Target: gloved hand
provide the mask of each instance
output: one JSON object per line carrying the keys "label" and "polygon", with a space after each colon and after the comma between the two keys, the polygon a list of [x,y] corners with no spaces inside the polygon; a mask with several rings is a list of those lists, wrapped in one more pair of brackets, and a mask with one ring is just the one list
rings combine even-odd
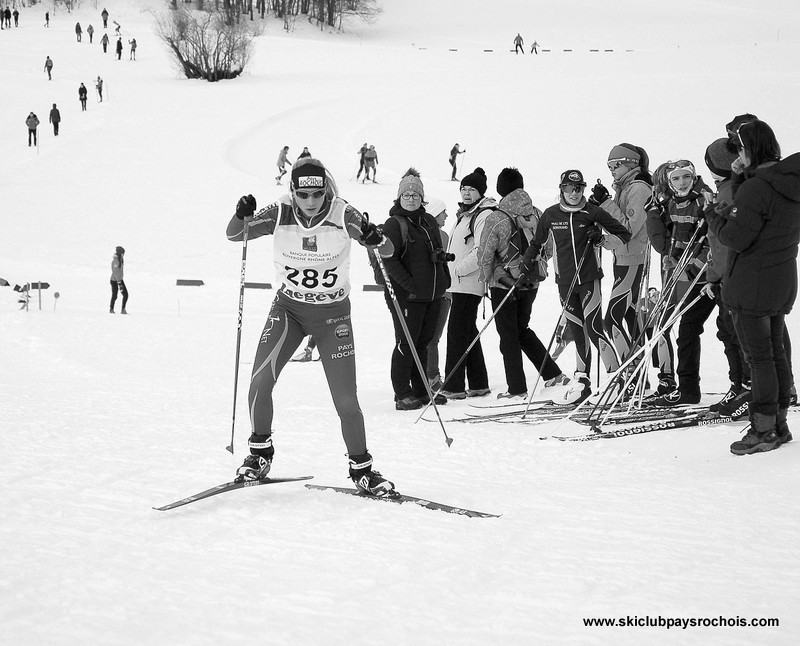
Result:
{"label": "gloved hand", "polygon": [[247,217],[252,217],[256,210],[256,199],[250,194],[241,197],[237,203],[235,215],[238,219],[243,220]]}
{"label": "gloved hand", "polygon": [[362,225],[360,241],[365,245],[374,247],[380,245],[383,240],[383,235],[380,228],[376,225],[366,220]]}
{"label": "gloved hand", "polygon": [[662,267],[663,271],[669,271],[673,269],[678,265],[676,259],[671,256],[664,256],[662,259]]}
{"label": "gloved hand", "polygon": [[517,283],[509,274],[504,274],[498,278],[498,282],[504,287],[510,289]]}
{"label": "gloved hand", "polygon": [[598,206],[604,202],[611,197],[610,193],[605,186],[598,181],[594,186],[591,191],[592,194],[588,201],[593,204]]}
{"label": "gloved hand", "polygon": [[603,241],[603,234],[599,227],[593,225],[586,228],[586,237],[589,243],[593,245],[600,245]]}

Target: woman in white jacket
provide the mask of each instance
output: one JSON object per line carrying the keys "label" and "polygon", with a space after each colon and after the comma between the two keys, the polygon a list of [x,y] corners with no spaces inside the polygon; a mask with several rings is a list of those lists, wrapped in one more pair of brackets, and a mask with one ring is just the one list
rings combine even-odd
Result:
{"label": "woman in white jacket", "polygon": [[456,223],[451,231],[448,251],[456,257],[450,264],[452,302],[447,331],[446,375],[450,375],[441,394],[450,399],[484,396],[490,393],[487,371],[480,341],[476,342],[460,365],[456,365],[478,334],[476,322],[478,309],[485,292],[485,284],[480,281],[477,247],[487,216],[498,206],[493,198],[485,197],[487,186],[486,173],[480,168],[476,168],[474,172],[464,177],[460,185],[461,199]]}

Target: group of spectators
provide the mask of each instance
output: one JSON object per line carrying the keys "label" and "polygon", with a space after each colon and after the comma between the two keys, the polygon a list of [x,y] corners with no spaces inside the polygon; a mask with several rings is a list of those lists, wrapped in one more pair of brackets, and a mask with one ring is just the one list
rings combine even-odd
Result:
{"label": "group of spectators", "polygon": [[[616,373],[624,363],[620,381],[633,391],[631,358],[652,334],[652,359],[659,372],[658,384],[646,396],[647,405],[669,407],[700,403],[701,336],[706,321],[716,311],[718,338],[723,341],[731,385],[722,400],[711,407],[720,414],[730,414],[744,405],[752,421],[746,436],[730,448],[735,454],[771,450],[791,439],[785,418],[795,390],[790,365],[790,339],[783,320],[793,305],[797,288],[796,258],[800,229],[800,155],[783,160],[772,128],[748,113],[726,124],[727,135],[710,142],[704,157],[715,187],[705,184],[691,160],[668,161],[651,173],[645,149],[625,142],[612,148],[607,159],[613,194],[599,180],[585,197],[587,185],[580,169],[570,169],[560,174],[560,202],[540,212],[525,191],[522,174],[515,168],[502,169],[495,183],[500,202],[487,195],[487,174],[480,168],[461,179],[461,198],[448,242],[442,236],[434,212],[428,213],[422,180],[412,168],[401,181],[396,201],[382,229],[395,250],[384,262],[406,323],[391,306],[396,331],[391,376],[398,410],[422,408],[434,393],[422,382],[413,363],[410,344],[424,363],[447,317],[445,376],[427,375],[440,394],[435,403],[488,395],[489,381],[476,322],[478,309],[485,294],[491,299],[508,389],[497,397],[523,401],[528,392],[521,355],[528,357],[547,388],[556,387],[563,403],[577,403],[591,395],[590,365],[593,345],[608,373]],[[533,303],[551,258],[562,307],[562,317],[576,346],[576,371],[570,380],[529,326]],[[613,253],[613,283],[605,317],[601,297],[601,248]],[[649,284],[651,252],[654,248],[660,258],[661,290]],[[678,343],[673,348],[670,331],[676,325]]]}

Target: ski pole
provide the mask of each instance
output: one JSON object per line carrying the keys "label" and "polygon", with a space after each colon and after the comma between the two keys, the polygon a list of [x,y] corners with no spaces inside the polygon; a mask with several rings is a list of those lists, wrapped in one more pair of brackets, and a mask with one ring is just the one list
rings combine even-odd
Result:
{"label": "ski pole", "polygon": [[[478,342],[485,331],[494,319],[500,310],[515,290],[521,280],[521,276],[509,290],[509,291],[492,313],[482,328],[459,359],[454,365],[442,381],[441,385],[434,395],[439,395],[444,389],[448,381],[466,359],[474,345]],[[430,403],[422,410],[415,423],[420,420],[430,405]]]}
{"label": "ski pole", "polygon": [[242,254],[240,282],[238,316],[237,329],[237,335],[235,355],[235,370],[233,392],[232,426],[231,431],[231,438],[230,445],[225,448],[232,454],[234,453],[234,439],[238,385],[242,322],[245,285],[245,279],[247,248],[249,221],[245,220],[244,223],[242,245]]}
{"label": "ski pole", "polygon": [[376,246],[372,248],[373,252],[384,279],[385,285],[393,304],[396,313],[410,348],[413,357],[429,398],[429,405],[433,405],[434,410],[441,427],[448,447],[452,444],[453,439],[448,436],[436,404],[434,400],[435,396],[427,379],[426,372],[422,364],[406,323],[401,307],[395,293],[381,256]]}

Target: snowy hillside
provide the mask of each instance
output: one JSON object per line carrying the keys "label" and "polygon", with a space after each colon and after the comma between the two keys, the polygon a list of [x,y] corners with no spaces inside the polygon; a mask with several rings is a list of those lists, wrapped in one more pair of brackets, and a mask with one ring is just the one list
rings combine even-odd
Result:
{"label": "snowy hillside", "polygon": [[[46,3],[20,9],[19,27],[0,31],[0,277],[14,284],[43,281],[51,285],[22,312],[10,287],[0,289],[0,642],[24,646],[90,644],[432,644],[795,644],[800,638],[798,569],[790,551],[800,528],[796,466],[800,441],[764,455],[734,458],[728,449],[742,425],[695,428],[585,443],[538,439],[575,426],[444,422],[454,444],[448,450],[439,426],[394,409],[389,374],[392,323],[380,294],[361,291],[372,275],[362,250],[353,249],[352,296],[361,406],[376,467],[408,494],[503,515],[481,520],[310,491],[296,482],[239,491],[164,513],[151,508],[231,479],[247,448],[247,375],[274,291],[246,291],[234,457],[224,450],[230,440],[241,245],[227,242],[224,229],[240,194],[252,193],[263,207],[287,189],[274,183],[278,150],[289,144],[291,160],[306,146],[331,168],[344,198],[379,221],[389,212],[401,173],[412,164],[421,171],[427,195],[440,197],[455,214],[459,184],[449,181],[448,151],[456,141],[466,148],[460,172],[483,166],[492,181],[507,164],[519,167],[539,208],[555,203],[559,173],[571,167],[611,185],[605,159],[611,146],[626,140],[647,148],[653,164],[688,157],[704,173],[703,152],[734,115],[750,111],[772,124],[786,154],[799,150],[800,12],[797,3],[707,0],[679,5],[634,0],[554,2],[539,0],[381,0],[385,12],[375,25],[349,24],[345,33],[327,33],[299,19],[292,34],[271,20],[243,77],[215,84],[181,79],[152,30],[154,1],[116,0],[105,5],[122,30],[123,60],[101,52],[101,4],[85,0],[71,15]],[[321,366],[315,363],[287,365],[276,390],[275,476],[312,475],[317,484],[347,485],[345,449]],[[778,627],[585,627],[589,618],[779,619]],[[702,387],[709,403],[727,388],[726,362],[711,320],[703,337]],[[108,314],[110,263],[116,245],[125,246],[130,316]],[[532,326],[548,340],[561,310],[551,281],[539,290]],[[248,247],[247,281],[274,283],[271,243],[261,238]],[[378,185],[356,183],[357,150],[366,141],[379,151]],[[483,342],[493,392],[506,389],[494,325]],[[39,147],[27,147],[25,117],[34,110],[41,120]],[[516,33],[550,51],[516,56],[511,51]],[[75,22],[95,27],[94,43],[75,41]],[[467,413],[468,404],[454,401],[441,409],[446,420]],[[53,102],[64,118],[57,138],[46,119]],[[79,83],[90,89],[88,110],[80,112]],[[105,79],[105,101],[97,102],[93,80]],[[177,287],[177,279],[203,280],[203,287]],[[138,61],[129,60],[129,39],[136,37]],[[52,81],[43,70],[46,55],[54,60]],[[791,333],[800,329],[797,312],[787,317]],[[573,371],[571,349],[562,364]]]}

